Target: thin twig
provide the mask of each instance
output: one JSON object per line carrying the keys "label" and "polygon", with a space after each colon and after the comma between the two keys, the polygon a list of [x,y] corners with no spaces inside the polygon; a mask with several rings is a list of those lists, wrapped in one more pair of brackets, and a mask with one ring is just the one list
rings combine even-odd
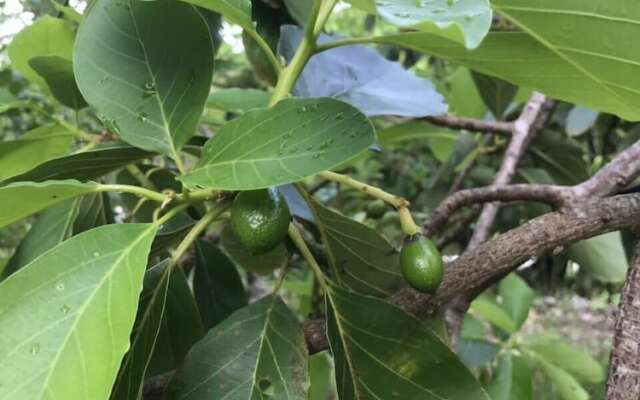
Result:
{"label": "thin twig", "polygon": [[[534,92],[525,106],[520,116],[515,122],[513,126],[513,134],[500,168],[496,175],[494,182],[494,186],[502,186],[510,183],[515,173],[517,165],[525,152],[529,144],[533,138],[543,126],[542,124],[534,125],[536,121],[540,119],[545,109],[543,106],[547,100],[543,94]],[[487,239],[499,208],[499,203],[491,203],[484,206],[477,223],[471,239],[468,244],[467,249],[473,248]]]}
{"label": "thin twig", "polygon": [[487,121],[450,115],[443,115],[441,116],[434,116],[424,117],[423,120],[435,125],[446,127],[453,129],[464,129],[468,131],[490,133],[507,134],[511,135],[514,129],[514,122],[494,121]]}
{"label": "thin twig", "polygon": [[431,236],[447,223],[453,213],[461,207],[475,204],[499,201],[505,202],[518,201],[533,201],[546,203],[559,208],[566,204],[570,199],[569,195],[571,189],[566,187],[551,185],[517,184],[519,185],[497,186],[493,186],[462,190],[456,192],[446,198],[430,216],[423,226],[423,233],[428,236]]}

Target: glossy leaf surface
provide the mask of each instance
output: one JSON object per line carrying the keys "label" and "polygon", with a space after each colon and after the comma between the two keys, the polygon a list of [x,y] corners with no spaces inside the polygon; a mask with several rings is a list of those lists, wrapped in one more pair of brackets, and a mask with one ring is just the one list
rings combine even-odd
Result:
{"label": "glossy leaf surface", "polygon": [[4,399],[104,399],[108,397],[122,358],[129,346],[129,335],[134,320],[151,240],[156,230],[155,225],[128,224],[100,227],[69,239],[46,253],[0,284],[0,321],[4,329],[0,341],[0,397]]}

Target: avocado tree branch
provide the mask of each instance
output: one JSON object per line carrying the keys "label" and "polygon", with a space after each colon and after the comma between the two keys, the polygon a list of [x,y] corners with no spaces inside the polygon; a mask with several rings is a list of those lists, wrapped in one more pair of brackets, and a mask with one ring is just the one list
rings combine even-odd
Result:
{"label": "avocado tree branch", "polygon": [[570,200],[569,193],[570,188],[561,186],[553,185],[517,184],[516,185],[498,186],[492,186],[462,190],[455,192],[446,198],[434,211],[423,225],[423,233],[427,236],[431,236],[442,228],[449,220],[452,214],[457,210],[462,207],[480,203],[484,203],[498,201],[504,202],[517,201],[533,201],[546,203],[559,208],[565,205]]}
{"label": "avocado tree branch", "polygon": [[[468,250],[455,260],[446,265],[442,284],[435,295],[427,295],[408,288],[402,289],[390,297],[390,301],[407,311],[420,317],[427,317],[436,314],[447,304],[462,294],[476,292],[502,276],[512,271],[524,262],[554,250],[563,248],[578,241],[609,232],[629,227],[637,222],[640,217],[640,194],[635,193],[582,202],[569,209],[563,209],[540,216],[516,228],[497,236],[473,249]],[[327,348],[324,320],[309,320],[303,325],[310,352],[316,352]]]}
{"label": "avocado tree branch", "polygon": [[421,119],[434,125],[455,129],[461,129],[476,132],[504,134],[511,135],[514,129],[514,122],[494,121],[486,121],[477,119],[461,117],[446,114],[448,115],[434,116],[428,116]]}
{"label": "avocado tree branch", "polygon": [[[493,185],[497,187],[506,185],[510,183],[516,171],[517,166],[527,149],[529,144],[536,134],[543,129],[553,106],[553,102],[548,100],[544,95],[538,92],[533,92],[520,115],[513,125],[513,134],[502,163],[495,177]],[[467,245],[467,249],[473,248],[487,239],[499,209],[499,203],[491,203],[484,206],[475,227],[472,237]]]}
{"label": "avocado tree branch", "polygon": [[640,357],[638,357],[638,348],[640,341],[640,294],[640,240],[635,245],[633,257],[622,292],[620,307],[615,327],[613,350],[610,357],[608,376],[606,387],[606,399],[611,400],[637,400],[640,396]]}

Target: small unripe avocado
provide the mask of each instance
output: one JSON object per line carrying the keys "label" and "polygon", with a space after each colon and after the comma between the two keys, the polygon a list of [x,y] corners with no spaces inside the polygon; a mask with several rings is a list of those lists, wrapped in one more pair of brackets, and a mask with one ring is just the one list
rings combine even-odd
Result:
{"label": "small unripe avocado", "polygon": [[275,188],[240,192],[235,198],[231,208],[231,217],[230,222],[231,228],[242,244],[254,255],[264,253],[272,249],[283,240],[287,233],[291,216],[284,196]]}
{"label": "small unripe avocado", "polygon": [[368,203],[366,209],[366,213],[369,218],[376,219],[380,218],[387,212],[387,207],[386,203],[382,200],[376,200]]}
{"label": "small unripe avocado", "polygon": [[407,238],[401,251],[400,256],[401,271],[405,279],[411,287],[421,292],[432,294],[436,291],[442,282],[443,272],[443,261],[440,253],[432,241],[427,238],[420,235],[415,235]]}

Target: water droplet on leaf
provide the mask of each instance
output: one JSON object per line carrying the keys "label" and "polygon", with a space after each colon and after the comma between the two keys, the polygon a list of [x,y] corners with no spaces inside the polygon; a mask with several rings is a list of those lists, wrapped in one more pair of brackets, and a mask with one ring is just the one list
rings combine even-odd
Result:
{"label": "water droplet on leaf", "polygon": [[40,345],[39,343],[35,343],[31,345],[29,350],[30,354],[35,355],[39,353],[40,351]]}
{"label": "water droplet on leaf", "polygon": [[62,283],[58,283],[55,288],[56,288],[57,291],[63,291],[65,289],[65,285]]}

